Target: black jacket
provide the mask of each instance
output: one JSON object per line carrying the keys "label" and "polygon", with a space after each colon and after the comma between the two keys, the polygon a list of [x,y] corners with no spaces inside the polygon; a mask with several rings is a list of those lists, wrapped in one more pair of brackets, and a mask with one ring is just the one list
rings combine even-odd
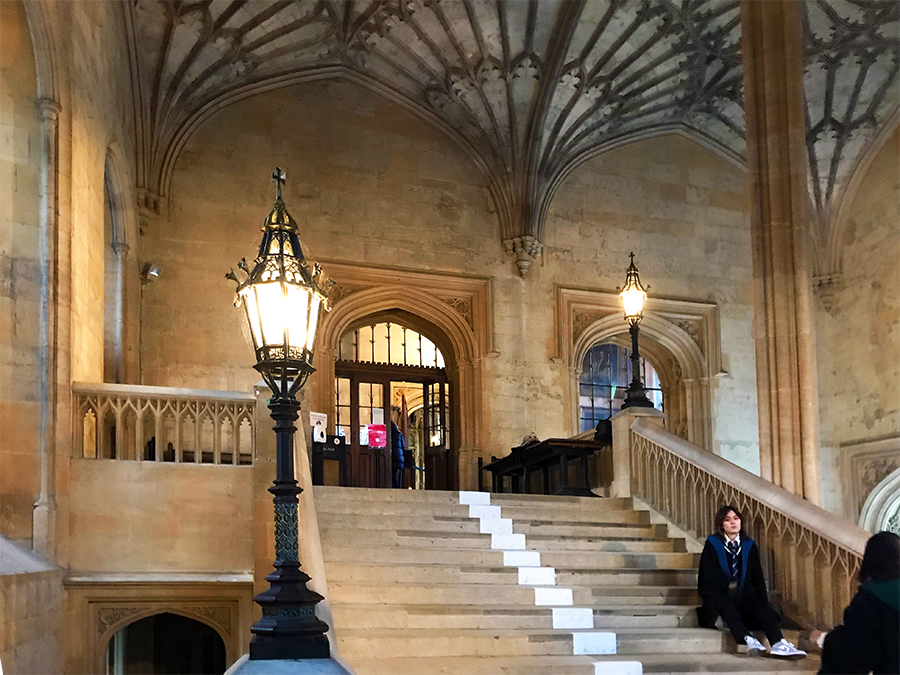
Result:
{"label": "black jacket", "polygon": [[[723,567],[713,539],[723,542],[724,538],[718,535],[712,535],[707,540],[701,555],[698,574],[698,592],[704,605],[719,606],[729,595],[729,587],[730,579]],[[766,584],[760,560],[759,550],[752,539],[741,537],[743,558],[743,584],[736,596],[735,600],[748,593],[754,594],[764,602],[768,602]]]}
{"label": "black jacket", "polygon": [[900,671],[900,612],[862,586],[845,611],[842,624],[827,634],[823,646],[822,665],[818,675],[855,674],[897,675]]}

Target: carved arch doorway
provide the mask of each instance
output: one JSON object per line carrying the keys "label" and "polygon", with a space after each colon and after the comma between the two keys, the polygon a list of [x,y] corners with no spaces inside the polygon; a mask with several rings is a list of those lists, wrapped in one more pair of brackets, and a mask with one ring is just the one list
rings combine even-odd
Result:
{"label": "carved arch doorway", "polygon": [[196,619],[175,613],[163,612],[141,618],[122,627],[110,639],[105,657],[106,675],[128,675],[132,673],[164,673],[176,675],[216,675],[223,672],[227,666],[225,641],[214,628]]}
{"label": "carved arch doorway", "polygon": [[[407,325],[400,313],[392,312],[368,317],[351,325],[343,334],[338,344],[334,369],[335,377],[334,432],[348,439],[348,451],[338,484],[355,487],[386,488],[453,489],[456,446],[453,426],[455,398],[441,349],[431,339]],[[393,449],[395,433],[403,437],[403,468],[398,470]]]}

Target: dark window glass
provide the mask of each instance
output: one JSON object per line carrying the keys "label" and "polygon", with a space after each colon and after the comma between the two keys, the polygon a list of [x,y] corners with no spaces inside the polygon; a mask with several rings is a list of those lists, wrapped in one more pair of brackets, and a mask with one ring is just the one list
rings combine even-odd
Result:
{"label": "dark window glass", "polygon": [[[613,344],[595,344],[585,354],[579,379],[580,431],[587,431],[594,428],[600,420],[607,419],[620,410],[632,377],[630,355],[630,350]],[[663,399],[658,376],[655,370],[649,362],[640,358],[641,378],[647,391],[647,395],[657,409],[663,410]]]}

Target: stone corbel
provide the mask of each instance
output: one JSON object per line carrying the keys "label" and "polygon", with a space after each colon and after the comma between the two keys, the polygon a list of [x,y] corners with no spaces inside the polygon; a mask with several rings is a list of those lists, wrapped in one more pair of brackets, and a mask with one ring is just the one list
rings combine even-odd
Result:
{"label": "stone corbel", "polygon": [[815,295],[821,300],[822,305],[826,312],[831,313],[833,306],[834,298],[838,290],[840,290],[842,283],[842,274],[831,274],[827,275],[813,276],[813,288]]}
{"label": "stone corbel", "polygon": [[524,278],[527,274],[533,262],[541,253],[543,246],[535,237],[528,235],[507,239],[502,242],[507,255],[515,255],[516,259],[516,263],[520,276]]}
{"label": "stone corbel", "polygon": [[140,235],[144,235],[151,222],[156,218],[162,215],[166,205],[165,198],[144,188],[137,187],[136,191],[139,220]]}

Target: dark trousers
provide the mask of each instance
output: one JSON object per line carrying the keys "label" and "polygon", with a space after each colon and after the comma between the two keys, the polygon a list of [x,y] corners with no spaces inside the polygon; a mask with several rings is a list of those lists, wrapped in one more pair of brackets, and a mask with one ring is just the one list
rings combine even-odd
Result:
{"label": "dark trousers", "polygon": [[779,627],[780,618],[777,612],[768,604],[752,593],[744,593],[736,598],[725,596],[712,598],[708,597],[703,599],[702,613],[714,624],[716,616],[721,616],[735,640],[740,645],[745,644],[744,638],[750,634],[749,626],[763,630],[770,644],[773,645],[782,639],[783,635]]}
{"label": "dark trousers", "polygon": [[403,468],[392,468],[392,488],[402,488]]}

